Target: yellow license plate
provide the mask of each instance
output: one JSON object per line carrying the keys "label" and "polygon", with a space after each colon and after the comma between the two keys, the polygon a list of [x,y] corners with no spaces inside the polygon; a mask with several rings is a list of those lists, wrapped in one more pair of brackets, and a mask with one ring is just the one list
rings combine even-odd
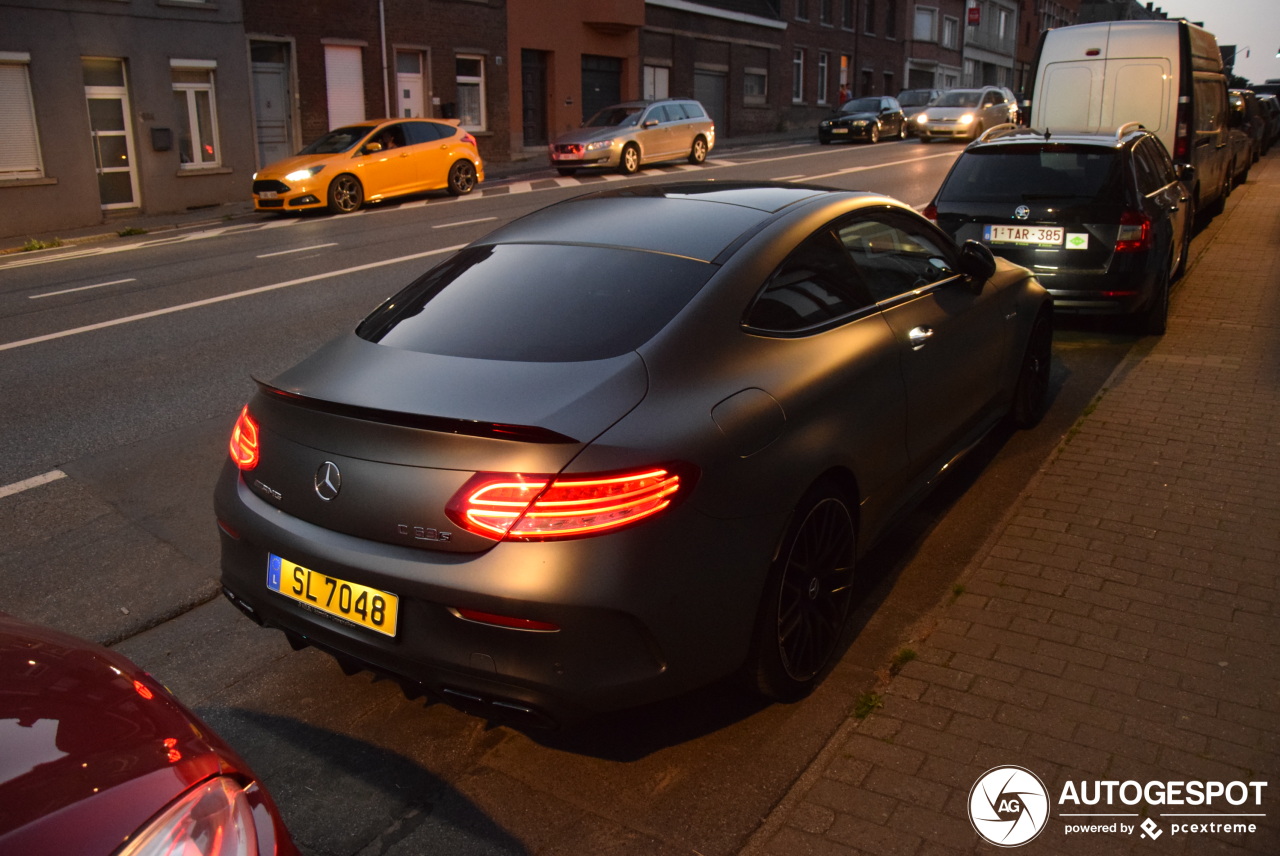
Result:
{"label": "yellow license plate", "polygon": [[398,617],[398,597],[390,593],[340,579],[301,566],[273,554],[269,554],[267,587],[308,607],[388,636],[395,636]]}

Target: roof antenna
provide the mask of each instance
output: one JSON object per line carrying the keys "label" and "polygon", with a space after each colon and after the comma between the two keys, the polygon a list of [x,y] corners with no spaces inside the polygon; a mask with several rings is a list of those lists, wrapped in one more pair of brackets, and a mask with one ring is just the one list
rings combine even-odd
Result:
{"label": "roof antenna", "polygon": [[1046,128],[1044,135],[1045,140],[1047,141],[1051,138],[1051,133],[1050,129]]}

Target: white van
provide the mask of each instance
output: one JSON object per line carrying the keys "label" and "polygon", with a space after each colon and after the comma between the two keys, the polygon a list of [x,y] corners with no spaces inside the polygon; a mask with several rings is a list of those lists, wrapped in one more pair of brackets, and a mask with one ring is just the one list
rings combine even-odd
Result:
{"label": "white van", "polygon": [[1227,83],[1215,35],[1186,21],[1142,20],[1082,24],[1048,30],[1041,37],[1032,95],[1031,126],[1040,130],[1104,132],[1136,120],[1161,139],[1176,163],[1187,163],[1196,169],[1187,182],[1194,187],[1197,211],[1212,215],[1219,212],[1230,190],[1230,159]]}

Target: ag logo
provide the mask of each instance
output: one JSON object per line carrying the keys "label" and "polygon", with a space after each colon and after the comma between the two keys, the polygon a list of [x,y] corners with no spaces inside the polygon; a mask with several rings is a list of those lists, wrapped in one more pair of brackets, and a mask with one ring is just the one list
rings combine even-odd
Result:
{"label": "ag logo", "polygon": [[968,806],[971,823],[982,838],[995,845],[1005,847],[1016,847],[1031,841],[1042,831],[1048,819],[1049,805],[1047,790],[1039,778],[1029,770],[1015,766],[1003,766],[991,769],[980,777],[971,789]]}

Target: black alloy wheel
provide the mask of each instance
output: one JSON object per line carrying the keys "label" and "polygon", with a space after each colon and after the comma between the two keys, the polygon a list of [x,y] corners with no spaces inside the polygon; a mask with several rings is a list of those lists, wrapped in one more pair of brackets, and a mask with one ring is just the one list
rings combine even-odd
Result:
{"label": "black alloy wheel", "polygon": [[1016,427],[1026,429],[1038,424],[1047,410],[1052,358],[1052,322],[1049,313],[1042,311],[1034,322],[1020,369],[1009,416]]}
{"label": "black alloy wheel", "polygon": [[1138,332],[1148,335],[1162,335],[1166,332],[1169,308],[1170,286],[1170,278],[1169,269],[1173,259],[1162,266],[1156,280],[1149,304],[1136,317]]}
{"label": "black alloy wheel", "polygon": [[362,205],[364,200],[362,183],[356,177],[350,174],[345,173],[336,177],[331,183],[328,190],[328,210],[333,214],[351,213],[357,211]]}
{"label": "black alloy wheel", "polygon": [[879,130],[879,124],[877,123],[870,128],[867,140],[869,144],[874,144],[878,142],[880,137]]}
{"label": "black alloy wheel", "polygon": [[447,190],[451,195],[458,196],[470,193],[476,185],[477,174],[474,164],[465,158],[454,163],[449,170]]}
{"label": "black alloy wheel", "polygon": [[769,699],[791,701],[804,697],[818,684],[841,643],[852,595],[856,532],[849,503],[834,482],[820,481],[807,492],[797,508],[781,550],[769,573],[758,620],[752,660],[755,688]]}
{"label": "black alloy wheel", "polygon": [[1196,218],[1194,203],[1189,203],[1186,215],[1185,225],[1181,245],[1181,253],[1179,263],[1173,275],[1174,280],[1180,280],[1185,273],[1189,263],[1190,249]]}

